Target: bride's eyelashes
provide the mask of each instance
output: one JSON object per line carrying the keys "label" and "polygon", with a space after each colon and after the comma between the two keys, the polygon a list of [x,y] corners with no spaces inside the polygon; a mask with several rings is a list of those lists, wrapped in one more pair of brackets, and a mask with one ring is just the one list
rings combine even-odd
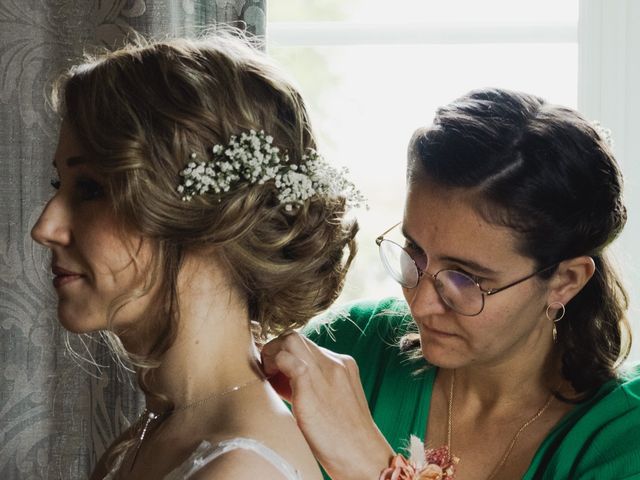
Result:
{"label": "bride's eyelashes", "polygon": [[[86,176],[78,176],[73,182],[73,190],[72,194],[80,201],[90,201],[99,199],[105,197],[105,189],[98,181]],[[54,190],[59,191],[63,185],[61,181],[57,176],[50,179],[50,184]]]}
{"label": "bride's eyelashes", "polygon": [[76,178],[74,193],[80,201],[90,201],[99,199],[104,197],[105,193],[104,187],[97,181],[88,177],[81,177]]}

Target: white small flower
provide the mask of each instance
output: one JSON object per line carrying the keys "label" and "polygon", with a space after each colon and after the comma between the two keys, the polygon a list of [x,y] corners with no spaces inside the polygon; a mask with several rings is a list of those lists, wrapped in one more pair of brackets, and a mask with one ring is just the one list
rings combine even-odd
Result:
{"label": "white small flower", "polygon": [[[281,154],[279,148],[272,145],[273,137],[266,135],[264,131],[251,130],[232,137],[226,146],[216,144],[210,150],[214,157],[207,162],[189,162],[186,168],[179,173],[183,180],[177,189],[183,201],[189,201],[196,195],[202,195],[212,190],[216,194],[228,192],[239,183],[257,184],[262,185],[272,181],[278,192],[278,199],[288,212],[292,211],[294,205],[299,205],[315,196],[324,196],[332,198],[344,197],[348,206],[357,206],[365,202],[363,196],[345,176],[346,169],[338,170],[332,167],[314,150],[310,150],[302,157],[300,162],[291,163],[287,152]],[[196,154],[192,153],[189,158],[196,159]]]}
{"label": "white small flower", "polygon": [[610,129],[605,127],[598,121],[592,121],[591,124],[598,134],[605,142],[611,149],[613,145],[612,133]]}

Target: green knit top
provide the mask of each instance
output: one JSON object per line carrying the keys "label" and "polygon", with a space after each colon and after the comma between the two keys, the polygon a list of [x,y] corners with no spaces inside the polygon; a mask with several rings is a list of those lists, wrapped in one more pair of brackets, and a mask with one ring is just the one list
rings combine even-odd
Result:
{"label": "green knit top", "polygon": [[[362,383],[374,420],[395,451],[404,451],[411,433],[424,441],[432,391],[437,368],[421,369],[427,365],[423,359],[412,360],[398,348],[398,339],[413,325],[405,302],[397,299],[386,299],[378,302],[358,302],[319,318],[305,328],[304,333],[317,344],[339,353],[351,355],[358,364]],[[587,479],[610,480],[640,479],[640,369],[636,368],[620,380],[612,380],[602,386],[594,397],[574,407],[554,428],[540,445],[523,479]]]}

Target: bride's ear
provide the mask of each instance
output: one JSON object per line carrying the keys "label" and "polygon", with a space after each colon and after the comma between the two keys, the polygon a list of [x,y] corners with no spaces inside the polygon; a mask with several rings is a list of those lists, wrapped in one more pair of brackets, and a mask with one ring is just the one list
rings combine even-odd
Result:
{"label": "bride's ear", "polygon": [[547,305],[555,302],[559,302],[565,305],[582,289],[591,278],[595,271],[595,264],[592,258],[588,256],[580,256],[560,262],[554,274],[549,281]]}

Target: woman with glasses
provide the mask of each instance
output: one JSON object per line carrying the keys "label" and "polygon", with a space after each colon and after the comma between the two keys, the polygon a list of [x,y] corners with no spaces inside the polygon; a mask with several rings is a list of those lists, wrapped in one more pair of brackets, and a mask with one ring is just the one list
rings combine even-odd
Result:
{"label": "woman with glasses", "polygon": [[277,385],[292,402],[294,414],[317,457],[332,479],[623,479],[640,478],[640,380],[637,372],[620,368],[631,347],[626,294],[608,259],[607,249],[626,223],[621,174],[603,131],[573,110],[548,103],[532,95],[496,89],[474,91],[439,109],[431,126],[416,131],[409,145],[407,174],[408,192],[402,221],[376,239],[385,269],[401,285],[403,298],[357,303],[306,330],[306,338],[293,333],[275,340],[262,350],[266,372],[279,374]]}

